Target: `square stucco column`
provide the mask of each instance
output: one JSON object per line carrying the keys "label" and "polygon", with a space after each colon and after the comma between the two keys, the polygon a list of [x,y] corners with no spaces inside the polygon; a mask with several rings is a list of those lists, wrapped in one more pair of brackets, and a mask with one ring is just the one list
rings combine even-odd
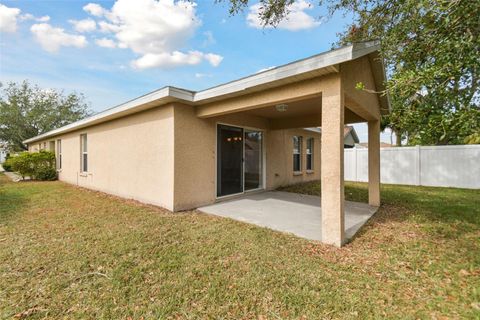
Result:
{"label": "square stucco column", "polygon": [[380,206],[380,120],[376,120],[374,121],[369,121],[368,124],[368,178],[369,200],[369,204],[373,206]]}
{"label": "square stucco column", "polygon": [[344,165],[344,98],[342,85],[340,77],[337,78],[331,88],[322,92],[322,121],[321,152],[321,203],[322,225],[322,242],[339,247],[344,244],[344,179],[343,175]]}

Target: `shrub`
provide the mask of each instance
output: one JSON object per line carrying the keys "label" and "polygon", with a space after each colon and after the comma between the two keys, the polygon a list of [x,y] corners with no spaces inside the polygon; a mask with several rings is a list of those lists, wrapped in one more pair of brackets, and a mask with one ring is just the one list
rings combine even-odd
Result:
{"label": "shrub", "polygon": [[32,177],[33,175],[33,167],[31,159],[31,154],[27,152],[24,152],[12,157],[9,159],[9,163],[11,166],[12,171],[18,172],[22,177],[24,180],[26,176]]}
{"label": "shrub", "polygon": [[55,169],[50,167],[42,167],[37,170],[35,174],[35,178],[39,180],[49,181],[56,180],[57,178],[57,173]]}
{"label": "shrub", "polygon": [[10,172],[12,171],[11,165],[11,161],[8,160],[12,158],[10,154],[8,152],[5,159],[5,160],[2,164],[2,166],[5,171]]}
{"label": "shrub", "polygon": [[41,151],[37,153],[24,152],[16,156],[9,159],[9,162],[11,165],[12,170],[17,172],[21,175],[24,180],[28,175],[31,179],[48,180],[55,180],[57,175],[55,168],[55,154],[51,152],[45,151]]}

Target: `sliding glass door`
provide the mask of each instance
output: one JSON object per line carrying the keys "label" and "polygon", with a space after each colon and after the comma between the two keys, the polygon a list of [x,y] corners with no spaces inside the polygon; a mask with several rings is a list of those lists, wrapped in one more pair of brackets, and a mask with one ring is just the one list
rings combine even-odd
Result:
{"label": "sliding glass door", "polygon": [[244,167],[244,190],[246,191],[261,188],[262,180],[263,163],[262,159],[262,149],[263,139],[261,131],[254,131],[246,130],[244,134],[244,156],[245,160]]}
{"label": "sliding glass door", "polygon": [[217,130],[217,197],[244,192],[243,191],[243,129],[241,128],[222,125],[218,125]]}
{"label": "sliding glass door", "polygon": [[242,128],[224,125],[217,125],[217,197],[241,193],[245,191],[262,188],[263,174],[263,135],[262,131],[246,130]]}

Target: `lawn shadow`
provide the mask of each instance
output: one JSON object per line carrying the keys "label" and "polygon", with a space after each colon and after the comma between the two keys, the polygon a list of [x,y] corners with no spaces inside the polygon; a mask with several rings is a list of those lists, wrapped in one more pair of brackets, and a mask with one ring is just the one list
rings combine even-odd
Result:
{"label": "lawn shadow", "polygon": [[0,173],[0,224],[4,224],[9,220],[15,217],[18,213],[22,212],[22,208],[26,205],[28,199],[26,194],[19,188],[6,188],[7,184],[14,184],[2,173]]}

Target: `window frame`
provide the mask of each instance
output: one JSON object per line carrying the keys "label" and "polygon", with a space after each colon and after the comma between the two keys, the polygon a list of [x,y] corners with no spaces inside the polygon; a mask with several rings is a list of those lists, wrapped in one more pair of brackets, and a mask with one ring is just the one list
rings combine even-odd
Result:
{"label": "window frame", "polygon": [[[293,143],[292,154],[293,166],[292,164],[293,173],[296,174],[301,173],[303,168],[302,162],[303,158],[302,156],[303,142],[303,137],[301,136],[293,136],[292,139]],[[296,167],[296,163],[298,163],[298,167],[297,169]],[[297,155],[298,157],[298,162],[296,160]],[[298,147],[296,147],[297,142],[298,143]]]}
{"label": "window frame", "polygon": [[314,141],[315,141],[313,137],[310,137],[306,139],[306,170],[311,172],[312,171],[313,171],[315,166],[314,165]]}
{"label": "window frame", "polygon": [[80,135],[80,169],[81,173],[88,173],[88,137],[86,133]]}
{"label": "window frame", "polygon": [[61,139],[57,139],[56,142],[56,161],[57,171],[61,170],[62,168],[62,141]]}

